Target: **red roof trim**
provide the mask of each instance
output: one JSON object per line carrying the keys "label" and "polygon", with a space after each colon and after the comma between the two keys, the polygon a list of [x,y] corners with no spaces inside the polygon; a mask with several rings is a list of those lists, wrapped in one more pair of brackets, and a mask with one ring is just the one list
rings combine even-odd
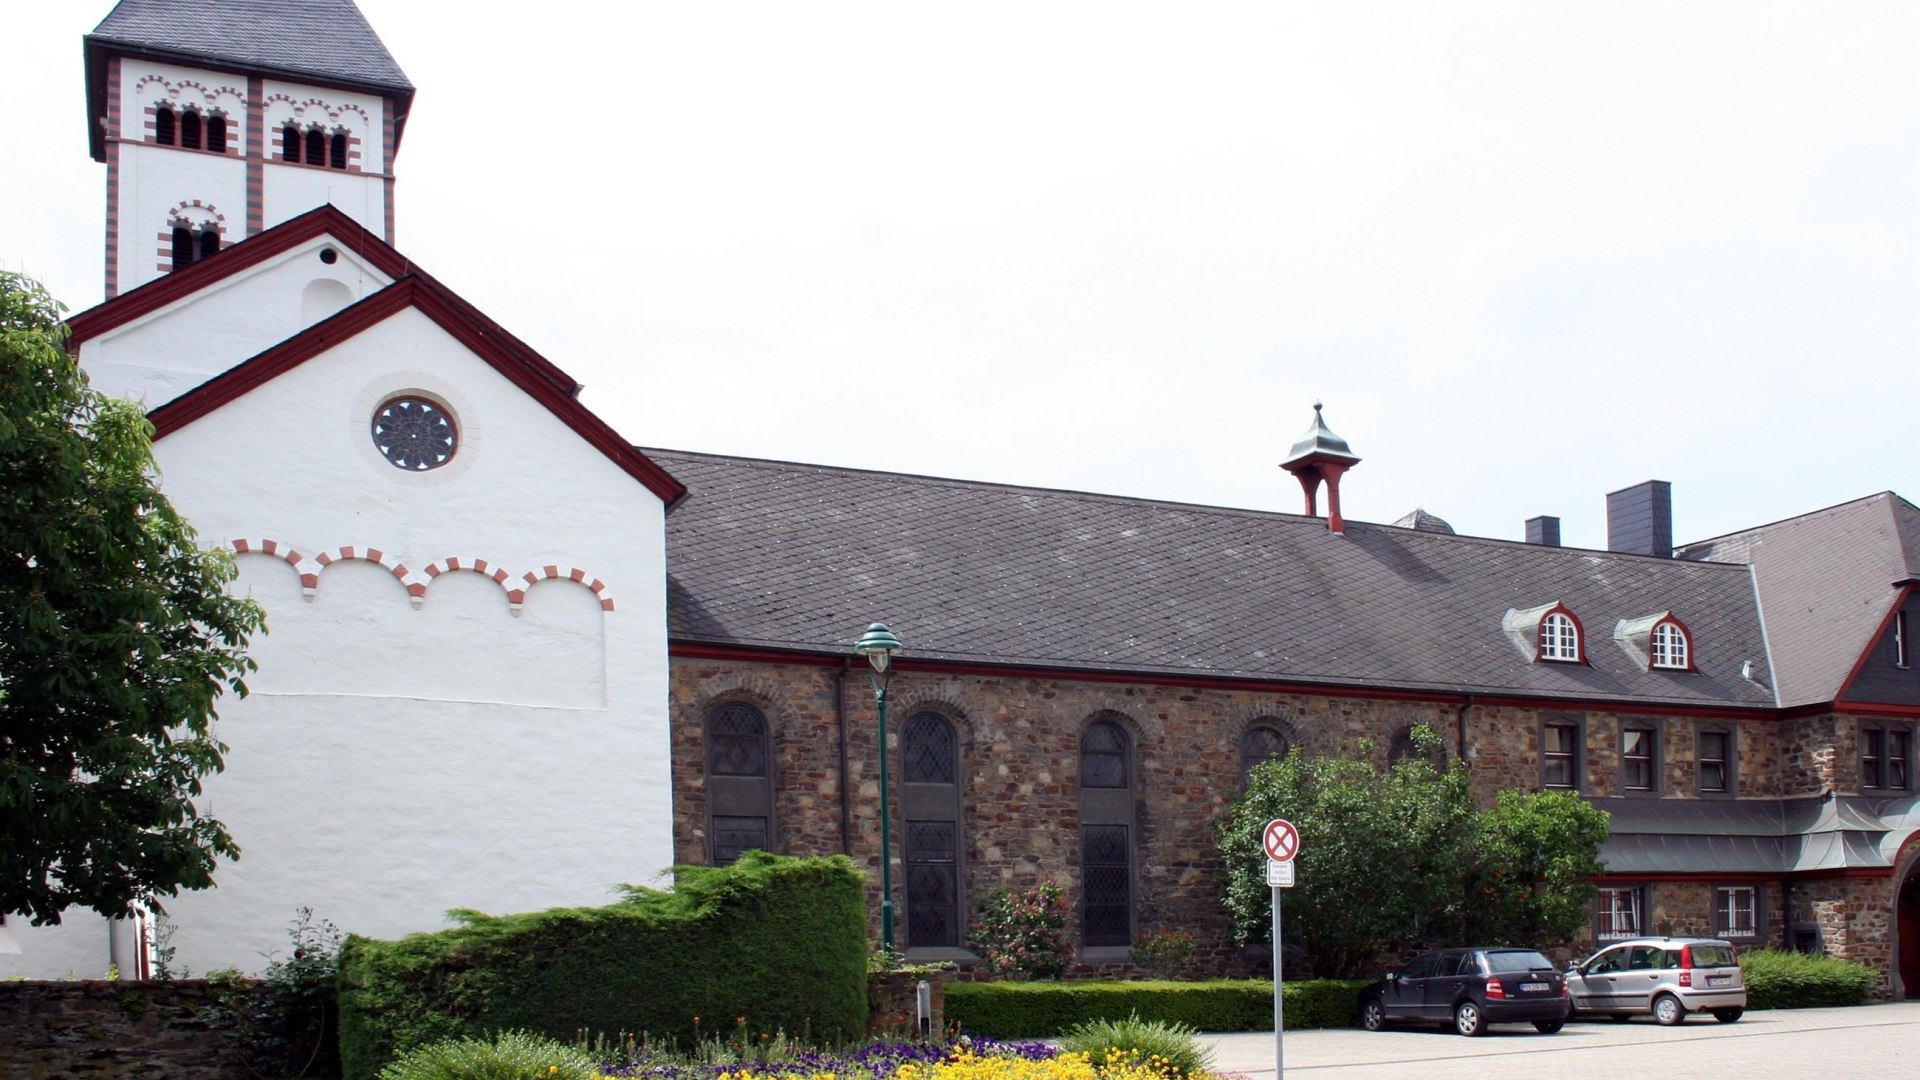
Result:
{"label": "red roof trim", "polygon": [[[1865,704],[1846,703],[1846,699],[1854,684],[1874,654],[1898,614],[1916,590],[1916,586],[1907,584],[1895,594],[1895,598],[1835,695],[1835,703],[1837,707],[1848,709],[1858,708]],[[1902,583],[1894,583],[1898,588]]]}
{"label": "red roof trim", "polygon": [[328,205],[291,219],[262,233],[225,247],[214,255],[87,309],[68,320],[70,351],[76,351],[82,343],[190,297],[211,284],[273,258],[324,235],[329,235],[395,280],[414,271],[407,259],[339,210]]}
{"label": "red roof trim", "polygon": [[[1781,719],[1779,712],[1768,705],[1743,710],[1724,707],[1488,695],[1479,691],[1458,693],[1356,687],[1271,680],[1181,676],[1155,672],[1119,672],[1050,667],[919,660],[897,657],[893,665],[900,671],[1029,679],[1046,678],[1078,682],[1148,684],[1199,689],[1309,694],[1345,698],[1428,702],[1453,706],[1511,707],[1708,719]],[[669,639],[669,654],[672,658],[791,664],[805,666],[836,666],[842,661],[839,655]]]}
{"label": "red roof trim", "polygon": [[409,307],[421,312],[567,424],[585,440],[668,504],[684,494],[686,488],[574,398],[575,386],[559,370],[471,306],[425,275],[416,272],[149,412],[158,440]]}

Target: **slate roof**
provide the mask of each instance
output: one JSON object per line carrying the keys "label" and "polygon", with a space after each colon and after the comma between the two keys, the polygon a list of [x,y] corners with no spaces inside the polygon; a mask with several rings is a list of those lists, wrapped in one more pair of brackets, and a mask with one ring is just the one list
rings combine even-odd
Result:
{"label": "slate roof", "polygon": [[[689,487],[668,521],[669,631],[674,641],[843,654],[869,621],[885,620],[907,645],[906,657],[1008,665],[1364,687],[1739,707],[1772,707],[1771,691],[1739,676],[1744,660],[1765,677],[1764,646],[1748,568],[1466,537],[1354,522],[1338,537],[1318,518],[646,448],[645,453]],[[1562,601],[1583,620],[1590,664],[1528,663],[1500,628],[1506,610]],[[1611,639],[1614,623],[1671,608],[1693,631],[1699,672],[1643,671]]]}
{"label": "slate roof", "polygon": [[1920,509],[1891,492],[1885,492],[1776,523],[1682,546],[1680,558],[1751,564],[1774,660],[1774,671],[1782,706],[1834,702],[1861,656],[1867,652],[1898,595],[1894,582],[1920,578]]}
{"label": "slate roof", "polygon": [[[90,123],[96,160],[103,155],[94,119],[104,115],[105,55],[109,52],[130,52],[178,62],[204,64],[366,90],[410,102],[414,87],[352,0],[121,0],[86,39]],[[408,111],[403,104],[395,117],[397,142]]]}

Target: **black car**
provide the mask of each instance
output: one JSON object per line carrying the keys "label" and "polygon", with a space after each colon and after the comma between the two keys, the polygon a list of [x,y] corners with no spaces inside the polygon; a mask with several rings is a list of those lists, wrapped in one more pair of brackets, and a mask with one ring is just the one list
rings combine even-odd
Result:
{"label": "black car", "polygon": [[1464,1036],[1483,1035],[1492,1023],[1530,1022],[1543,1034],[1558,1032],[1571,1014],[1572,1003],[1563,978],[1549,959],[1536,950],[1511,947],[1447,948],[1423,954],[1363,990],[1360,1004],[1362,1027],[1379,1032],[1391,1023],[1431,1023],[1448,1025]]}

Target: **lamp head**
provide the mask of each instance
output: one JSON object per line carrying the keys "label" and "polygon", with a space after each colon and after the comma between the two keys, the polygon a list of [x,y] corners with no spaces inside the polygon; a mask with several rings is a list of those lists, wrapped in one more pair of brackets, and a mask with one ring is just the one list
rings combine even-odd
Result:
{"label": "lamp head", "polygon": [[900,640],[882,622],[873,622],[853,647],[855,652],[867,658],[876,672],[885,673],[894,654],[904,651]]}

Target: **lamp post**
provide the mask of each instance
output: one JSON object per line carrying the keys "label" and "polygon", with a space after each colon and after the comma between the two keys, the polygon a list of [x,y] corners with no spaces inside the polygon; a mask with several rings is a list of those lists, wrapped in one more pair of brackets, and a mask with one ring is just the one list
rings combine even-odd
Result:
{"label": "lamp post", "polygon": [[894,911],[891,883],[890,837],[891,825],[888,779],[887,746],[887,688],[892,674],[891,658],[904,650],[901,642],[883,623],[873,622],[853,647],[856,654],[864,656],[871,663],[870,679],[875,690],[878,719],[879,759],[879,781],[882,888],[881,911],[882,951],[890,959],[894,954]]}

